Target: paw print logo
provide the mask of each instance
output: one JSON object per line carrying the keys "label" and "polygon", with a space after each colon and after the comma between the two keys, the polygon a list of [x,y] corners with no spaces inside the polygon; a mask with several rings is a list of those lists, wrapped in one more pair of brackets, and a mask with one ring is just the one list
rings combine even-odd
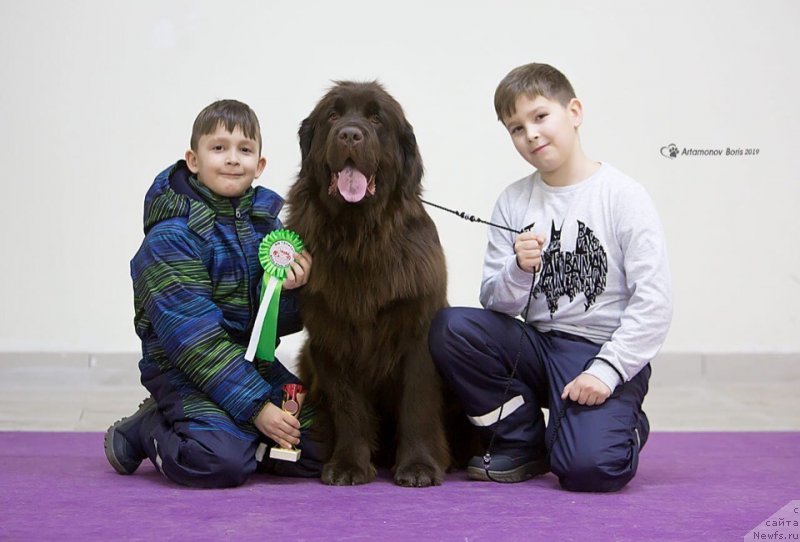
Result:
{"label": "paw print logo", "polygon": [[663,156],[672,159],[676,158],[679,154],[679,150],[677,146],[673,143],[669,144],[669,145],[661,147],[660,151]]}

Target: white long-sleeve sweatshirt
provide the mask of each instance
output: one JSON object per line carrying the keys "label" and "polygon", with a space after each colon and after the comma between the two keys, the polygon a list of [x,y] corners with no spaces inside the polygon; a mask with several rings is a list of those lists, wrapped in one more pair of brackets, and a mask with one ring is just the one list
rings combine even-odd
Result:
{"label": "white long-sleeve sweatshirt", "polygon": [[[671,284],[664,234],[657,212],[649,196],[640,184],[604,162],[592,176],[576,184],[565,187],[553,187],[545,184],[538,171],[508,186],[497,200],[491,221],[519,230],[534,222],[532,231],[546,238],[541,268],[536,274],[536,283],[527,321],[540,331],[558,330],[580,336],[602,345],[598,356],[607,362],[595,360],[586,372],[599,378],[613,391],[621,380],[629,381],[656,355],[666,336],[672,317]],[[517,317],[523,314],[529,297],[532,275],[518,268],[514,251],[515,233],[489,227],[480,298],[483,307]]]}

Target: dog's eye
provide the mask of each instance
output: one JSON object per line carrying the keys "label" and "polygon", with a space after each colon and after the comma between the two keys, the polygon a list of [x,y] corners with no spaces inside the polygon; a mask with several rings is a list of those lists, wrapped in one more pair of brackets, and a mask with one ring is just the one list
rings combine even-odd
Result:
{"label": "dog's eye", "polygon": [[335,121],[339,119],[341,117],[340,116],[336,111],[332,111],[331,113],[330,111],[329,118],[328,116],[329,121]]}
{"label": "dog's eye", "polygon": [[381,119],[379,115],[376,114],[369,116],[369,120],[372,124],[379,125],[381,124]]}

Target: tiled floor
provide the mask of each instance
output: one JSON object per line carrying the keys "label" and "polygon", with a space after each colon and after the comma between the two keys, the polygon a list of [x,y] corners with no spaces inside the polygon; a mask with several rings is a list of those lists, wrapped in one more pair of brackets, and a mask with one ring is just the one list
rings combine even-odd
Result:
{"label": "tiled floor", "polygon": [[[671,354],[664,354],[655,361],[650,390],[645,401],[645,409],[655,430],[800,430],[800,356],[749,356],[741,354],[714,357]],[[147,393],[139,383],[136,354],[67,354],[16,354],[0,353],[0,430],[103,431],[115,420],[132,412]],[[299,339],[281,346],[277,355],[285,360],[292,359]]]}

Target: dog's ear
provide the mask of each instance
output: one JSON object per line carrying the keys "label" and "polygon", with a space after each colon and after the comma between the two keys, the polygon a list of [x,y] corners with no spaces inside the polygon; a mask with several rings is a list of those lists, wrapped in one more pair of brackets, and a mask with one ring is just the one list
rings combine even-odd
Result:
{"label": "dog's ear", "polygon": [[413,128],[409,122],[405,121],[401,131],[400,143],[403,155],[403,181],[403,190],[406,195],[410,197],[418,196],[420,192],[421,180],[423,173],[423,166],[421,156],[419,152]]}
{"label": "dog's ear", "polygon": [[312,117],[310,116],[302,121],[298,132],[299,142],[301,150],[301,164],[304,163],[310,151],[314,132]]}

